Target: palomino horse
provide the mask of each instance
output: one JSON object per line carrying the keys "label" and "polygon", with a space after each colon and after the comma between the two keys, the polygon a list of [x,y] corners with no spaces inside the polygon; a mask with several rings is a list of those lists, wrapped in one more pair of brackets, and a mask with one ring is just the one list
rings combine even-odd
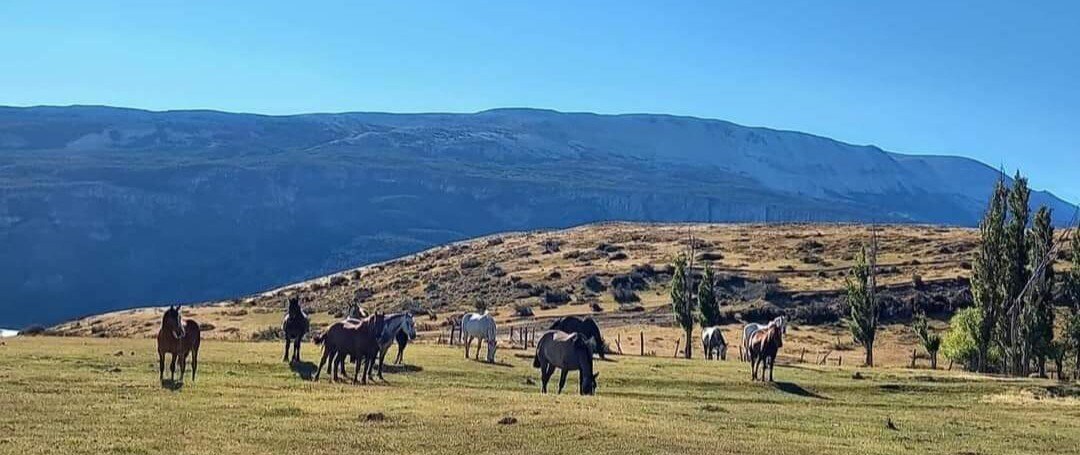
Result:
{"label": "palomino horse", "polygon": [[765,382],[765,368],[769,370],[768,382],[773,382],[773,372],[776,358],[779,348],[783,346],[783,326],[771,323],[763,328],[756,331],[752,334],[748,344],[749,350],[749,356],[752,368],[752,380],[757,380],[758,374],[758,365],[760,364],[762,368],[761,373],[761,379]]}
{"label": "palomino horse", "polygon": [[415,339],[416,335],[414,322],[412,313],[407,312],[395,313],[386,316],[384,327],[378,340],[379,346],[379,359],[378,378],[383,379],[382,371],[386,354],[392,344],[397,340],[399,335],[404,334],[409,339]]}
{"label": "palomino horse", "polygon": [[477,338],[476,359],[479,359],[480,345],[481,339],[487,343],[487,362],[494,363],[495,361],[496,343],[496,324],[492,316],[486,310],[483,314],[471,313],[464,315],[461,322],[461,329],[462,335],[465,339],[465,358],[468,358],[472,339]]}
{"label": "palomino horse", "polygon": [[714,358],[714,353],[716,353],[716,358],[720,360],[726,360],[726,354],[728,345],[723,335],[722,330],[719,326],[714,326],[703,329],[702,336],[703,349],[706,355],[706,359],[710,360]]}
{"label": "palomino horse", "polygon": [[282,325],[285,341],[285,349],[282,361],[289,360],[290,343],[293,345],[293,355],[291,361],[295,363],[301,362],[300,352],[302,339],[308,331],[310,326],[310,322],[309,317],[305,314],[300,305],[300,300],[298,296],[291,296],[288,302],[288,311],[283,321]]}
{"label": "palomino horse", "polygon": [[314,379],[318,381],[323,367],[329,361],[328,373],[332,371],[332,381],[338,381],[338,373],[344,369],[343,364],[347,355],[351,357],[357,362],[353,379],[356,383],[361,372],[361,363],[363,363],[363,375],[361,379],[362,383],[366,384],[379,352],[378,340],[379,334],[383,331],[385,323],[385,315],[377,313],[360,321],[347,320],[335,323],[324,333],[314,338],[315,344],[323,344],[324,352]]}
{"label": "palomino horse", "polygon": [[599,327],[592,317],[581,318],[573,316],[567,316],[557,319],[549,328],[549,330],[557,330],[568,333],[578,333],[589,343],[594,352],[598,354],[601,359],[605,359],[606,345],[601,334]]}
{"label": "palomino horse", "polygon": [[180,379],[183,380],[185,374],[188,354],[192,355],[192,374],[191,378],[194,382],[197,372],[199,347],[201,342],[201,333],[199,325],[194,321],[188,320],[181,323],[180,312],[180,306],[171,306],[165,312],[162,319],[162,324],[157,336],[157,343],[159,359],[159,380],[164,381],[165,354],[171,354],[170,373],[170,380],[175,380],[175,369],[178,356],[180,360]]}
{"label": "palomino horse", "polygon": [[579,371],[580,381],[580,394],[585,395],[594,395],[597,384],[598,373],[593,374],[593,363],[592,350],[583,336],[577,333],[571,334],[560,331],[545,331],[537,343],[533,366],[540,369],[542,382],[542,393],[547,393],[547,385],[556,368],[561,369],[558,393],[563,391],[567,377],[568,371]]}
{"label": "palomino horse", "polygon": [[[755,332],[767,326],[762,324],[754,323],[750,323],[745,325],[743,330],[742,347],[739,360],[744,361],[749,361],[749,347],[748,345],[751,335]],[[781,328],[782,334],[786,334],[786,322],[783,316],[778,316],[768,324],[777,325]]]}

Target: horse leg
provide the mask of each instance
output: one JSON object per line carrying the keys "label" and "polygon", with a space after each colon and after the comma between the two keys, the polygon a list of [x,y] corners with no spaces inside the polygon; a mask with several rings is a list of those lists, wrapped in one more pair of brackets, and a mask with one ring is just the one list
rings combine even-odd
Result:
{"label": "horse leg", "polygon": [[381,350],[379,354],[379,359],[378,372],[377,372],[379,379],[385,381],[383,377],[383,367],[385,359],[386,352],[388,351],[388,347],[386,350]]}
{"label": "horse leg", "polygon": [[289,339],[288,335],[285,336],[284,347],[284,352],[282,360],[284,362],[289,360],[290,344],[291,340]]}
{"label": "horse leg", "polygon": [[465,351],[465,358],[468,359],[469,357],[469,349],[471,341],[471,338],[467,337],[465,339],[465,347],[464,345]]}
{"label": "horse leg", "polygon": [[296,363],[301,363],[301,357],[300,353],[301,349],[302,337],[298,337],[295,341],[293,352],[294,358]]}
{"label": "horse leg", "polygon": [[196,377],[196,374],[198,366],[198,346],[192,352],[192,381],[194,381]]}
{"label": "horse leg", "polygon": [[480,348],[481,344],[483,343],[483,339],[479,338],[477,338],[477,346],[475,352],[475,360],[479,360]]}
{"label": "horse leg", "polygon": [[186,368],[188,353],[183,351],[180,356],[180,381],[183,381],[186,375]]}
{"label": "horse leg", "polygon": [[555,370],[555,366],[545,364],[540,367],[541,372],[542,386],[542,393],[545,394],[547,393],[547,388],[549,381]]}
{"label": "horse leg", "polygon": [[329,351],[325,346],[324,351],[320,361],[319,366],[315,373],[314,380],[316,382],[318,382],[323,368],[326,362],[328,357]]}
{"label": "horse leg", "polygon": [[558,394],[562,393],[565,386],[566,379],[568,375],[568,370],[564,368],[561,369],[559,385]]}
{"label": "horse leg", "polygon": [[177,360],[177,356],[176,352],[171,354],[170,369],[170,378],[171,380],[175,380],[175,372]]}
{"label": "horse leg", "polygon": [[776,356],[774,355],[770,357],[769,366],[769,382],[775,382],[773,376],[774,369],[775,365]]}
{"label": "horse leg", "polygon": [[164,358],[165,356],[163,352],[159,351],[159,380],[162,381],[164,380],[163,374],[164,372]]}
{"label": "horse leg", "polygon": [[408,343],[399,341],[397,344],[398,345],[398,349],[394,364],[399,365],[403,363],[403,352],[407,344]]}

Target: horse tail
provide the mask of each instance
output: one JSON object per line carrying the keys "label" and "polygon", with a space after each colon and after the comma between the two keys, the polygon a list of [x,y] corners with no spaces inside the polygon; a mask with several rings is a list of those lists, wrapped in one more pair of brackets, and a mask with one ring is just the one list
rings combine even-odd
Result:
{"label": "horse tail", "polygon": [[538,346],[534,355],[533,363],[533,367],[536,368],[540,368],[541,364],[540,363],[540,352],[539,346]]}

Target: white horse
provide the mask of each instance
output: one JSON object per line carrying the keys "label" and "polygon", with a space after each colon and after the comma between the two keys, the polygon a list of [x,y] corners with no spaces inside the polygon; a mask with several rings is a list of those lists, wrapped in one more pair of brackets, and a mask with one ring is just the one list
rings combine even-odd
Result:
{"label": "white horse", "polygon": [[483,314],[471,313],[464,315],[461,322],[461,327],[462,335],[465,340],[465,358],[468,358],[470,346],[473,339],[477,338],[476,358],[479,359],[480,344],[482,340],[487,342],[487,362],[494,363],[495,359],[496,343],[496,324],[492,316],[486,310]]}
{"label": "white horse", "polygon": [[726,354],[728,345],[723,335],[722,330],[719,326],[714,326],[703,329],[702,334],[702,339],[703,347],[707,360],[713,359],[714,352],[717,353],[716,358],[720,360],[726,360]]}
{"label": "white horse", "polygon": [[749,361],[749,342],[750,338],[753,333],[770,325],[775,325],[779,327],[782,334],[786,334],[786,322],[784,316],[778,316],[765,325],[754,323],[745,324],[743,331],[742,345],[742,351],[740,354],[740,360]]}
{"label": "white horse", "polygon": [[386,316],[384,328],[378,339],[379,349],[379,365],[378,376],[383,380],[382,371],[386,354],[391,345],[396,341],[399,333],[403,333],[411,340],[415,339],[416,335],[414,322],[412,313],[407,312],[395,313]]}

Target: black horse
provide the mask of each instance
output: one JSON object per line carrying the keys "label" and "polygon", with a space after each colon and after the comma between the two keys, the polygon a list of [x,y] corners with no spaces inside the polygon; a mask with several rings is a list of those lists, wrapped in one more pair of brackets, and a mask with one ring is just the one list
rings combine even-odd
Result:
{"label": "black horse", "polygon": [[557,330],[571,334],[576,333],[580,334],[582,338],[590,342],[590,346],[594,353],[598,354],[601,359],[606,359],[605,355],[606,351],[606,344],[603,339],[599,327],[592,317],[581,318],[573,316],[568,316],[557,319],[550,327],[549,330]]}
{"label": "black horse", "polygon": [[310,326],[310,318],[305,314],[300,305],[300,300],[298,296],[291,296],[288,302],[288,312],[283,321],[282,328],[285,340],[285,352],[283,357],[283,361],[290,361],[289,355],[290,343],[293,343],[293,353],[291,361],[297,363],[301,362],[300,349],[301,351],[301,342],[303,338],[309,330]]}

